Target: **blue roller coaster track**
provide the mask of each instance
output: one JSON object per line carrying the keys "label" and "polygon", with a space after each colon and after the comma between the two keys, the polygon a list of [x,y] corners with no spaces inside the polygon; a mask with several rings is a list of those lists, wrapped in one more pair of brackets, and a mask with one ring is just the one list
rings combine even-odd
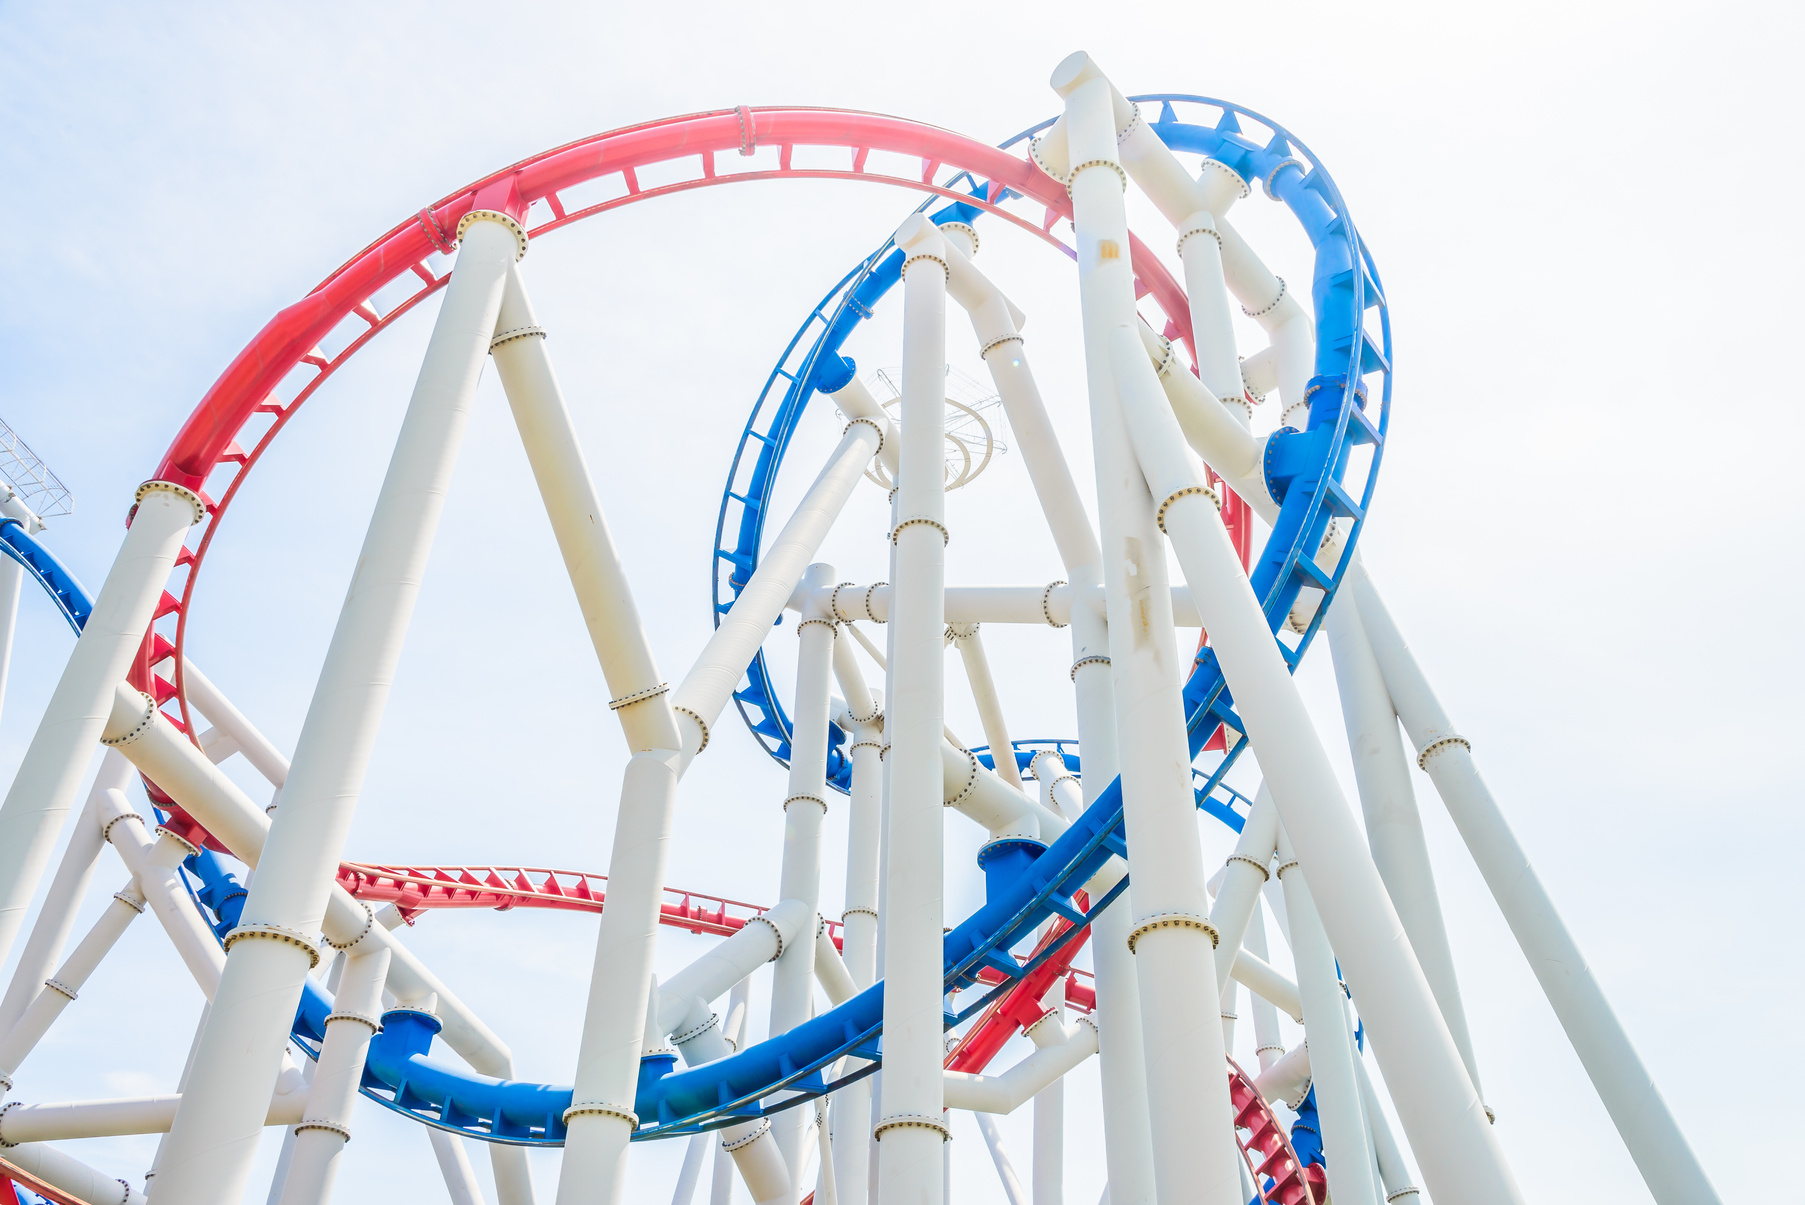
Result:
{"label": "blue roller coaster track", "polygon": [[[1288,206],[1311,240],[1316,255],[1311,297],[1318,340],[1306,429],[1283,428],[1267,444],[1267,487],[1281,511],[1250,576],[1275,637],[1305,587],[1323,593],[1312,621],[1294,643],[1277,642],[1293,669],[1309,646],[1350,565],[1374,493],[1390,410],[1392,376],[1389,320],[1375,267],[1329,174],[1298,139],[1257,113],[1220,100],[1177,93],[1132,98],[1160,110],[1151,128],[1173,149],[1221,160]],[[758,1119],[800,1104],[872,1072],[882,1060],[882,982],[790,1031],[723,1059],[679,1072],[673,1055],[649,1056],[642,1065],[635,1107],[641,1119],[635,1141],[689,1134]],[[805,320],[767,381],[744,429],[717,524],[714,605],[718,623],[756,567],[762,533],[785,450],[818,386],[842,384],[853,368],[838,350],[898,280],[902,254],[887,242],[844,277]],[[972,988],[986,969],[1002,972],[1003,981],[945,1020],[949,1027],[967,1019],[1058,950],[1055,944],[1024,964],[1012,952],[1052,916],[1071,921],[1070,941],[1125,889],[1127,880],[1080,912],[1072,897],[1111,856],[1129,857],[1118,778],[1049,848],[1018,850],[1012,873],[987,873],[987,902],[944,937],[945,989]],[[421,1011],[392,1010],[370,1047],[363,1094],[422,1123],[485,1141],[522,1145],[561,1145],[571,1088],[485,1077],[431,1057],[439,1022]],[[1213,650],[1204,648],[1184,688],[1193,758],[1220,723],[1234,735],[1224,756],[1195,782],[1200,806],[1238,830],[1247,801],[1222,781],[1247,743]],[[0,551],[22,564],[78,632],[93,608],[88,595],[62,565],[15,521],[0,523]],[[780,762],[788,755],[790,730],[761,651],[735,699],[755,737]],[[190,887],[220,937],[237,924],[246,892],[223,858],[205,851],[184,864],[199,886]],[[333,1002],[310,978],[293,1025],[294,1042],[316,1056]],[[1331,521],[1350,520],[1341,558],[1331,574],[1314,563]],[[935,221],[975,221],[980,211],[936,198],[921,206]],[[1345,481],[1352,451],[1363,443],[1373,449],[1357,490]],[[1178,106],[1211,108],[1221,115],[1211,125],[1181,120]],[[831,1081],[829,1071],[847,1055],[868,1061],[859,1072]],[[1021,764],[1037,749],[1068,743],[1024,740],[1014,752]],[[828,770],[844,789],[848,764],[835,747]],[[1272,132],[1263,144],[1242,133],[1243,118]],[[1012,147],[1049,125],[1049,120],[1001,144]],[[1369,413],[1373,377],[1378,377],[1378,415]],[[979,196],[987,182],[967,179],[961,183]]]}

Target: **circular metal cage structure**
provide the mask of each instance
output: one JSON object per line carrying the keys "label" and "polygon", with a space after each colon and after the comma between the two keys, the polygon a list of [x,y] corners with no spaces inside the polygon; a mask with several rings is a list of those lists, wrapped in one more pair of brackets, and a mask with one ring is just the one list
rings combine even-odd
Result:
{"label": "circular metal cage structure", "polygon": [[[1099,1059],[1109,1202],[1522,1201],[1487,1109],[1409,778],[1411,760],[1432,779],[1657,1201],[1717,1199],[1619,1025],[1359,557],[1391,423],[1391,319],[1377,266],[1325,165],[1288,129],[1231,101],[1176,92],[1124,96],[1083,53],[1054,70],[1055,115],[995,145],[897,117],[832,109],[738,107],[616,129],[519,161],[413,213],[268,322],[207,392],[135,494],[120,557],[92,594],[55,559],[25,496],[0,501],[4,573],[39,584],[80,637],[0,812],[0,952],[19,956],[0,1009],[0,1188],[59,1202],[239,1202],[264,1128],[287,1128],[272,1203],[326,1202],[360,1097],[428,1129],[454,1200],[481,1199],[463,1143],[488,1146],[499,1205],[535,1201],[524,1148],[562,1147],[558,1201],[620,1200],[632,1142],[687,1142],[673,1205],[691,1205],[711,1153],[714,1201],[903,1205],[943,1199],[953,1112],[973,1114],[1012,1205],[1027,1201],[993,1118],[1033,1108],[1033,1200],[1062,1199],[1065,1077]],[[663,678],[569,414],[528,289],[533,250],[570,223],[677,192],[777,178],[871,182],[914,192],[921,202],[805,316],[753,400],[724,484],[711,550],[713,634],[675,686]],[[509,865],[396,865],[346,861],[345,841],[481,372],[494,360],[628,747],[608,873]],[[436,295],[434,329],[304,727],[292,753],[278,749],[188,656],[198,585],[235,498],[291,419],[350,358]],[[506,1044],[405,941],[405,925],[429,912],[474,908],[599,913],[593,980],[567,1083],[517,1081]],[[150,913],[209,1000],[183,1082],[169,1096],[64,1103],[27,1060],[53,1024],[80,1024],[80,987],[131,921]],[[684,771],[717,743],[729,702],[778,769],[747,793],[780,805],[784,837],[769,907],[664,886],[665,860]],[[994,228],[1016,228],[1073,262],[1096,491],[1082,497],[1033,375],[1017,310],[978,252]],[[1061,561],[1035,583],[948,582],[945,551],[962,529],[960,486],[989,464],[1001,413]],[[991,668],[984,626],[1028,625],[1070,657],[1071,730],[1052,738],[1012,735],[1007,701],[1048,684]],[[845,582],[817,554],[861,482],[889,492],[888,580]],[[1363,830],[1291,676],[1325,631],[1354,760]],[[1280,279],[1235,227],[1232,206],[1256,194],[1290,213],[1312,249],[1309,289]],[[945,917],[944,839],[951,824],[978,824],[984,904],[968,917]],[[58,1140],[142,1132],[166,1134],[140,1185],[81,1163]],[[892,397],[876,397],[844,349],[882,306],[902,315]],[[949,409],[947,340],[954,310],[968,317],[991,383]],[[821,898],[822,824],[832,787],[851,809],[839,919]],[[958,651],[985,739],[966,745],[946,729],[946,649]],[[73,946],[75,915],[108,844],[132,877]],[[706,955],[662,982],[651,974],[660,925],[719,938]],[[825,463],[788,466],[810,408],[845,421]],[[745,1033],[752,977],[770,963],[770,1030],[761,1041]],[[275,791],[266,809],[217,768],[241,756]],[[1143,193],[1170,231],[1130,231],[1127,190]],[[794,631],[794,681],[780,684],[764,650]],[[1206,867],[1200,826],[1227,826],[1233,854]],[[813,474],[789,513],[775,513],[785,470]],[[77,798],[97,743],[106,749],[86,802]]]}

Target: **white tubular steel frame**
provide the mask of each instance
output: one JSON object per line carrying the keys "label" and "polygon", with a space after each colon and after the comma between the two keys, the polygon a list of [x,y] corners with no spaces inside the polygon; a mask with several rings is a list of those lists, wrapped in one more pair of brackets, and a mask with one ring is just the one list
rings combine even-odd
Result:
{"label": "white tubular steel frame", "polygon": [[[956,1125],[975,1120],[1009,1205],[1064,1205],[1072,1150],[1101,1152],[1109,1201],[1371,1205],[1417,1198],[1509,1205],[1523,1201],[1486,1104],[1403,741],[1448,808],[1655,1198],[1665,1205],[1718,1199],[1358,557],[1390,400],[1389,326],[1375,271],[1321,165],[1276,125],[1262,147],[1224,103],[1211,130],[1142,112],[1080,51],[1051,74],[1061,114],[999,149],[899,119],[829,110],[740,108],[617,130],[523,162],[421,212],[274,321],[210,392],[134,503],[118,560],[78,618],[49,561],[9,551],[0,580],[0,692],[22,580],[49,585],[81,633],[0,808],[0,959],[19,948],[0,1006],[0,1173],[65,1205],[237,1205],[265,1127],[287,1127],[270,1205],[327,1205],[364,1097],[423,1124],[456,1205],[484,1201],[464,1140],[488,1144],[497,1205],[534,1205],[525,1147],[561,1146],[558,1205],[620,1205],[634,1140],[686,1137],[672,1205],[694,1205],[711,1150],[710,1205],[728,1205],[737,1177],[757,1205],[945,1205]],[[554,370],[523,262],[537,237],[622,204],[733,179],[871,180],[931,194],[805,323],[773,377],[791,383],[775,414],[754,409],[722,508],[713,631],[679,678],[662,677],[630,579]],[[486,357],[493,359],[626,746],[607,875],[506,879],[341,863]],[[193,588],[223,513],[285,422],[358,348],[435,292],[442,302],[303,727],[290,757],[186,657]],[[578,905],[600,913],[586,1007],[567,1086],[516,1082],[509,1048],[401,939],[399,926],[460,890],[504,907]],[[126,1100],[41,1102],[31,1058],[131,923],[148,912],[208,1001],[176,1091]],[[1059,558],[1042,585],[948,584],[948,547],[964,531],[945,476],[949,314],[964,312]],[[770,908],[676,905],[663,885],[685,771],[713,748],[730,701],[787,773],[759,786],[783,835]],[[1074,258],[1096,495],[1082,495],[1029,363],[1022,311],[980,267],[980,217],[1055,244]],[[980,624],[1064,627],[1048,663],[1070,685],[1076,741],[1023,741],[1009,714],[1045,675],[986,648]],[[887,582],[846,583],[819,557],[873,461],[891,482]],[[1306,299],[1270,271],[1227,215],[1254,187],[1292,207],[1325,257]],[[1328,631],[1363,830],[1291,675],[1320,626]],[[845,427],[782,527],[764,526],[782,451],[815,394],[838,406]],[[881,407],[839,348],[893,285],[902,309],[900,401]],[[49,1144],[128,1133],[164,1135],[141,1192]],[[986,904],[965,920],[946,915],[946,825],[980,827]],[[1068,1077],[1098,1057],[1103,1141],[1067,1142]],[[947,650],[960,657],[986,745],[967,749],[946,726]],[[1130,187],[1172,226],[1178,279],[1128,229]],[[843,900],[823,896],[823,822],[843,796],[848,818]],[[794,695],[786,714],[761,654],[788,611],[795,617]],[[720,937],[662,983],[654,974],[661,923]],[[73,926],[109,845],[127,877],[84,935]],[[1033,1101],[1033,1152],[1024,1183],[994,1118]],[[1225,864],[1206,866],[1200,807],[1238,832]],[[769,963],[769,1035],[748,1036],[752,980]],[[35,527],[0,501],[7,549],[35,549]],[[219,767],[236,755],[270,785],[265,806]],[[1264,776],[1250,798],[1223,781],[1247,750]],[[1372,445],[1364,492],[1342,485],[1351,449]],[[72,813],[72,831],[29,932],[27,915]],[[645,189],[639,170],[682,163],[696,174]],[[850,168],[797,168],[822,147],[850,153]],[[604,177],[622,192],[580,208],[568,199]],[[1268,342],[1242,354],[1232,302]],[[989,1065],[1018,1033],[1034,1048],[1005,1068]],[[106,748],[85,803],[76,799],[98,745]]]}

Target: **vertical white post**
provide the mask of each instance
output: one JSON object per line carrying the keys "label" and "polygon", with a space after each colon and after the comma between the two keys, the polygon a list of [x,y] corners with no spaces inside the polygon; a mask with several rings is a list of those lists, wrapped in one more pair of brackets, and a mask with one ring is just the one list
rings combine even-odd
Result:
{"label": "vertical white post", "polygon": [[[1239,1178],[1220,1027],[1196,1024],[1196,1015],[1219,1000],[1195,809],[1164,547],[1154,523],[1153,505],[1124,427],[1110,340],[1117,331],[1138,341],[1122,170],[1116,159],[1117,131],[1110,84],[1081,51],[1058,65],[1050,82],[1066,103],[1065,120],[1075,171],[1067,183],[1073,199],[1103,554],[1126,825],[1134,866],[1133,927],[1128,936],[1140,990],[1155,1185],[1160,1199],[1239,1205]],[[1141,352],[1140,370],[1157,393],[1152,367]]]}
{"label": "vertical white post", "polygon": [[1398,720],[1356,606],[1344,603],[1331,608],[1325,620],[1359,797],[1373,858],[1477,1092],[1482,1090],[1425,839],[1399,731]]}
{"label": "vertical white post", "polygon": [[378,946],[348,955],[322,1043],[304,1118],[295,1128],[295,1141],[280,1205],[324,1205],[330,1199],[339,1158],[350,1137],[349,1123],[357,1097],[370,1041],[381,1026],[382,995],[391,955],[386,947]]}
{"label": "vertical white post", "polygon": [[[1280,1037],[1276,1006],[1257,993],[1249,992],[1250,1006],[1252,1011],[1258,1064],[1262,1072],[1285,1053]],[[1251,953],[1263,960],[1270,961],[1262,912],[1256,899],[1243,940],[1244,947]]]}
{"label": "vertical white post", "polygon": [[[878,930],[878,881],[884,765],[882,755],[882,714],[865,683],[848,641],[834,640],[835,672],[854,719],[851,764],[843,941],[843,957],[856,990],[862,991],[876,982],[876,945]],[[866,1077],[836,1093],[832,1109],[834,1174],[839,1205],[866,1205],[868,1197],[869,1163],[873,1077]],[[848,1072],[864,1064],[848,1060]]]}
{"label": "vertical white post", "polygon": [[[1429,774],[1654,1199],[1662,1205],[1719,1201],[1717,1194],[1670,1111],[1473,761],[1469,741],[1457,733],[1363,567],[1356,564],[1347,576],[1365,629],[1397,711],[1419,752],[1418,763]],[[1413,1138],[1411,1144],[1432,1195],[1437,1191],[1422,1146]],[[1387,1068],[1386,1077],[1401,1113],[1405,1103]]]}
{"label": "vertical white post", "polygon": [[151,617],[188,529],[203,517],[202,503],[195,492],[169,482],[152,481],[140,486],[131,526],[0,808],[0,963],[8,956],[111,710],[115,685],[124,678],[149,628]]}
{"label": "vertical white post", "polygon": [[[780,874],[779,899],[799,901],[811,923],[816,923],[819,901],[822,825],[827,809],[826,764],[830,715],[830,689],[837,622],[826,614],[822,594],[835,578],[832,565],[815,564],[804,574],[801,585],[806,601],[797,631],[798,651],[788,787],[783,805],[784,843]],[[773,970],[769,1032],[774,1037],[809,1019],[812,1011],[816,941],[806,932],[782,948]],[[806,1113],[800,1108],[781,1111],[771,1127],[791,1176],[791,1203],[800,1200]]]}
{"label": "vertical white post", "polygon": [[3,702],[10,668],[10,658],[24,574],[23,568],[9,556],[0,555],[0,706]]}
{"label": "vertical white post", "polygon": [[570,1109],[565,1114],[568,1129],[557,1197],[559,1205],[619,1202],[624,1187],[625,1153],[638,1118],[633,1109],[647,1003],[652,987],[652,966],[680,765],[675,751],[653,750],[633,754],[625,770],[609,867],[610,905],[602,914]]}
{"label": "vertical white post", "polygon": [[[1063,1075],[1035,1095],[1033,1102],[1033,1135],[1031,1181],[1032,1205],[1063,1205],[1063,1191],[1065,1110],[1064,1079]],[[1055,1012],[1057,1025],[1065,1026],[1065,980],[1061,977],[1043,1000],[1043,1004]]]}
{"label": "vertical white post", "polygon": [[506,215],[479,210],[467,216],[462,246],[299,740],[290,773],[252,882],[241,924],[229,938],[227,966],[159,1167],[158,1197],[174,1205],[237,1201],[242,1195],[303,980],[319,959],[317,938],[407,630],[497,315],[508,265],[524,250],[524,232]]}
{"label": "vertical white post", "polygon": [[896,234],[904,258],[904,331],[899,480],[892,540],[895,558],[886,729],[889,739],[890,802],[887,883],[882,920],[885,936],[884,1065],[878,1138],[879,1205],[939,1205],[943,1197],[943,1145],[951,1137],[943,1122],[942,899],[943,779],[940,750],[944,720],[943,661],[945,548],[949,538],[944,522],[945,294],[947,248],[933,223],[916,214]]}
{"label": "vertical white post", "polygon": [[[1140,1000],[1134,958],[1127,947],[1133,912],[1132,886],[1093,922],[1092,952],[1099,1034],[1099,1064],[1107,1170],[1118,1205],[1154,1205],[1155,1191]],[[1075,593],[1071,616],[1076,712],[1082,758],[1084,799],[1087,810],[1118,774],[1119,758],[1108,628],[1095,603],[1101,591],[1092,566],[1084,577],[1074,574]],[[1113,859],[1086,886],[1093,900],[1109,892],[1128,871],[1125,864]]]}
{"label": "vertical white post", "polygon": [[1337,975],[1335,957],[1323,928],[1307,880],[1287,842],[1281,835],[1278,877],[1287,900],[1300,997],[1303,1005],[1310,1060],[1331,1196],[1340,1205],[1377,1205],[1382,1196],[1374,1181],[1362,1102],[1355,1067],[1356,1057],[1344,994]]}
{"label": "vertical white post", "polygon": [[[24,568],[9,556],[0,553],[0,704],[3,704],[9,673],[11,655],[21,591],[25,576]],[[44,530],[45,524],[8,485],[0,482],[0,514],[19,520],[28,535]],[[5,1021],[0,1019],[0,1035],[5,1033]]]}

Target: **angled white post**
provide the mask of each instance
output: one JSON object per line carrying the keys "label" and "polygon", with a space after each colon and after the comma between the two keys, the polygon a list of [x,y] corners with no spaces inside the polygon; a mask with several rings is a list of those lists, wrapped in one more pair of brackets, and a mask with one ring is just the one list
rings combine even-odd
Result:
{"label": "angled white post", "polygon": [[159,1166],[158,1198],[169,1205],[236,1202],[242,1195],[304,978],[319,959],[318,942],[337,868],[392,682],[495,324],[508,267],[525,249],[525,235],[511,216],[475,210],[465,219],[462,245],[351,583],[238,928],[228,937],[227,967]]}
{"label": "angled white post", "polygon": [[110,712],[114,688],[125,676],[144,639],[163,588],[189,528],[203,518],[203,503],[194,491],[171,482],[153,481],[140,485],[126,536],[0,807],[0,963],[7,958]]}
{"label": "angled white post", "polygon": [[[1418,754],[1417,764],[1428,773],[1650,1191],[1660,1205],[1718,1202],[1718,1195],[1642,1061],[1473,760],[1470,743],[1454,727],[1362,564],[1349,570],[1350,590],[1393,701]],[[1435,1188],[1419,1144],[1411,1142],[1433,1195]]]}

